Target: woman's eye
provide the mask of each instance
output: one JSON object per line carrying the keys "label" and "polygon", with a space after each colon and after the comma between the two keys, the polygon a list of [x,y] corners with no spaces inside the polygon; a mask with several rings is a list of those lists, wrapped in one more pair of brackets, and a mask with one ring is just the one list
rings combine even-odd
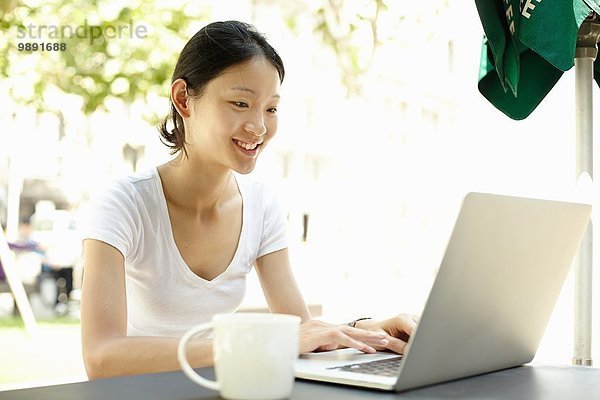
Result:
{"label": "woman's eye", "polygon": [[248,106],[249,105],[245,102],[241,101],[236,101],[232,103],[234,104],[234,105],[240,108],[247,108]]}
{"label": "woman's eye", "polygon": [[277,108],[270,108],[266,111],[270,113],[276,114],[278,110]]}

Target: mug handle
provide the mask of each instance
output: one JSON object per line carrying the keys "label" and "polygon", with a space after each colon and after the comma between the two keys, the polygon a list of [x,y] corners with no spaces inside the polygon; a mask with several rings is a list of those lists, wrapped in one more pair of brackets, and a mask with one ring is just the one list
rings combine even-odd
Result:
{"label": "mug handle", "polygon": [[184,334],[180,340],[178,346],[178,359],[183,371],[187,377],[197,384],[216,391],[220,391],[220,386],[218,382],[207,379],[197,374],[190,365],[186,355],[186,349],[188,341],[194,336],[203,331],[214,328],[213,322],[208,322],[210,323],[201,324],[191,329]]}

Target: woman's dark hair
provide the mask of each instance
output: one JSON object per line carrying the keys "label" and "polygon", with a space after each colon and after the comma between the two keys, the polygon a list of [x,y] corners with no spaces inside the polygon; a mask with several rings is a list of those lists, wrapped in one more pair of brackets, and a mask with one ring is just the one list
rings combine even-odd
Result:
{"label": "woman's dark hair", "polygon": [[[229,67],[249,60],[255,57],[264,57],[277,69],[281,83],[283,81],[285,72],[282,60],[276,51],[267,41],[265,37],[250,24],[237,21],[212,22],[200,30],[188,41],[181,52],[173,73],[171,83],[180,78],[186,82],[188,92],[191,96],[198,97],[202,96],[209,82],[220,75]],[[159,128],[162,142],[171,149],[171,155],[182,150],[187,157],[187,152],[185,148],[186,136],[183,120],[171,102],[170,114],[160,123]],[[169,131],[166,126],[170,119],[174,127]]]}

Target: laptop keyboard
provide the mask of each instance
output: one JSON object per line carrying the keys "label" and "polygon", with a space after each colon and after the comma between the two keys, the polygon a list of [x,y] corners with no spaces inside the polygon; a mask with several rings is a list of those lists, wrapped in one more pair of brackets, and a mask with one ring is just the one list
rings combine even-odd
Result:
{"label": "laptop keyboard", "polygon": [[402,358],[401,356],[397,357],[361,363],[329,368],[342,371],[354,372],[373,375],[393,377],[397,376],[400,369]]}

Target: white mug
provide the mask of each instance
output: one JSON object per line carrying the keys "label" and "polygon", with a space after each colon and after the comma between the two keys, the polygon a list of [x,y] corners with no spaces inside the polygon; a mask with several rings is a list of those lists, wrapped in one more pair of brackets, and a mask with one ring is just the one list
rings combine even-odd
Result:
{"label": "white mug", "polygon": [[[178,359],[184,373],[195,383],[216,391],[225,399],[264,400],[287,399],[291,394],[294,382],[294,365],[298,355],[300,317],[292,315],[267,313],[235,313],[214,315],[211,322],[194,327],[184,334],[178,344]],[[196,335],[213,328],[213,356],[217,381],[212,381],[198,375],[189,364],[186,355],[186,347],[189,340]]]}

